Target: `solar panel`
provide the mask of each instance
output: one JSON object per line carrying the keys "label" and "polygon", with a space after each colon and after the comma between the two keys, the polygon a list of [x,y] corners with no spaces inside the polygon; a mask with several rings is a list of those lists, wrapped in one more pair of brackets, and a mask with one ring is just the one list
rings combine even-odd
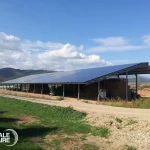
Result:
{"label": "solar panel", "polygon": [[33,75],[28,76],[12,80],[10,80],[2,83],[5,83],[40,83],[38,84],[50,83],[54,84],[55,83],[87,83],[91,81],[92,80],[99,78],[99,79],[106,76],[114,73],[115,75],[118,72],[122,71],[122,73],[127,69],[133,68],[133,67],[135,68],[141,65],[148,65],[144,63],[137,63],[135,64],[129,64],[113,66],[100,67],[96,68],[92,68],[79,70],[71,71],[57,72],[41,74]]}

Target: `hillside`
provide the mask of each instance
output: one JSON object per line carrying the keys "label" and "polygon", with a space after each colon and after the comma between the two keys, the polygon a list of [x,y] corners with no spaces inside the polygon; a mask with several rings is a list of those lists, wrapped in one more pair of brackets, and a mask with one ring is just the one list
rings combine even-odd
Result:
{"label": "hillside", "polygon": [[11,68],[3,68],[1,69],[0,70],[0,82],[6,81],[11,79],[15,79],[16,78],[25,76],[34,74],[47,73],[53,72],[55,71],[40,70],[23,70]]}
{"label": "hillside", "polygon": [[[138,83],[141,84],[145,84],[150,83],[150,78],[146,77],[139,76],[138,79]],[[129,83],[135,83],[135,78],[129,78]]]}

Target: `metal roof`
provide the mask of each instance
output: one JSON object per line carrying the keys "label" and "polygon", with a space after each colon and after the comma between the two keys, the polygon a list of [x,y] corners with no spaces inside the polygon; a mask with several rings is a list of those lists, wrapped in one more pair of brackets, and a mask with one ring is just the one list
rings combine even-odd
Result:
{"label": "metal roof", "polygon": [[[136,63],[134,64],[130,64],[111,66],[101,67],[85,69],[72,71],[57,72],[40,74],[32,75],[27,76],[3,82],[1,83],[10,84],[28,83],[41,84],[47,83],[52,84],[79,84],[77,83],[83,84],[87,84],[98,81],[102,80],[107,77],[109,77],[113,75],[119,75],[124,74],[127,72],[129,72],[129,74],[135,74],[136,70],[145,68],[145,71],[148,67],[149,68],[149,72],[150,74],[150,69],[148,63]],[[142,72],[138,71],[139,74],[142,74]],[[135,73],[134,71],[135,69]],[[144,73],[144,70],[143,71]]]}

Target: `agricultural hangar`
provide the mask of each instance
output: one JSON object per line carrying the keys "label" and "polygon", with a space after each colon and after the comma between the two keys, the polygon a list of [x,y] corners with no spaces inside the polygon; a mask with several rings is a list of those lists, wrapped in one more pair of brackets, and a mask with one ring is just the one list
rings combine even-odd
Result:
{"label": "agricultural hangar", "polygon": [[[100,98],[113,98],[120,97],[120,98],[128,100],[129,99],[136,98],[138,90],[138,74],[150,74],[150,68],[149,63],[146,62],[142,63],[128,64],[122,65],[112,66],[93,68],[79,70],[71,71],[58,72],[39,74],[35,75],[31,75],[15,79],[0,83],[1,85],[7,89],[12,90],[20,91],[37,93],[46,94],[50,94],[58,96],[68,97],[72,97],[80,99],[87,99],[100,100]],[[134,92],[131,90],[128,84],[128,76],[131,75],[135,75],[136,79],[135,83],[136,87]],[[121,75],[124,75],[126,77],[124,79],[120,78]]]}

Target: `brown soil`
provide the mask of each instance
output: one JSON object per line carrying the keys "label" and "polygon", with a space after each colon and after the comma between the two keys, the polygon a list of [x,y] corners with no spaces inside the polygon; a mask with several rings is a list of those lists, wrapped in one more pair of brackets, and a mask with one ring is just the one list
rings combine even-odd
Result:
{"label": "brown soil", "polygon": [[140,90],[138,92],[141,96],[142,97],[150,97],[150,89],[144,88],[146,89]]}
{"label": "brown soil", "polygon": [[[109,141],[111,141],[111,149],[120,149],[120,150],[124,147],[125,149],[125,145],[131,145],[135,147],[140,150],[149,150],[150,148],[150,121],[148,120],[139,120],[138,118],[132,117],[118,116],[107,114],[96,115],[95,113],[89,113],[87,117],[87,120],[92,124],[90,125],[100,126],[104,126],[110,129],[111,131],[110,138],[109,136]],[[100,142],[96,142],[97,145]],[[120,122],[116,120],[121,120]],[[108,141],[106,142],[105,140],[106,144]],[[117,118],[119,119],[116,119]]]}
{"label": "brown soil", "polygon": [[34,137],[30,139],[30,141],[35,143],[39,143],[43,141],[42,138],[38,137]]}
{"label": "brown soil", "polygon": [[19,121],[17,121],[17,124],[31,124],[39,121],[35,118],[31,116],[21,116],[23,117],[19,117]]}
{"label": "brown soil", "polygon": [[143,85],[139,85],[139,88],[138,93],[143,97],[150,97],[150,84],[141,84]]}

